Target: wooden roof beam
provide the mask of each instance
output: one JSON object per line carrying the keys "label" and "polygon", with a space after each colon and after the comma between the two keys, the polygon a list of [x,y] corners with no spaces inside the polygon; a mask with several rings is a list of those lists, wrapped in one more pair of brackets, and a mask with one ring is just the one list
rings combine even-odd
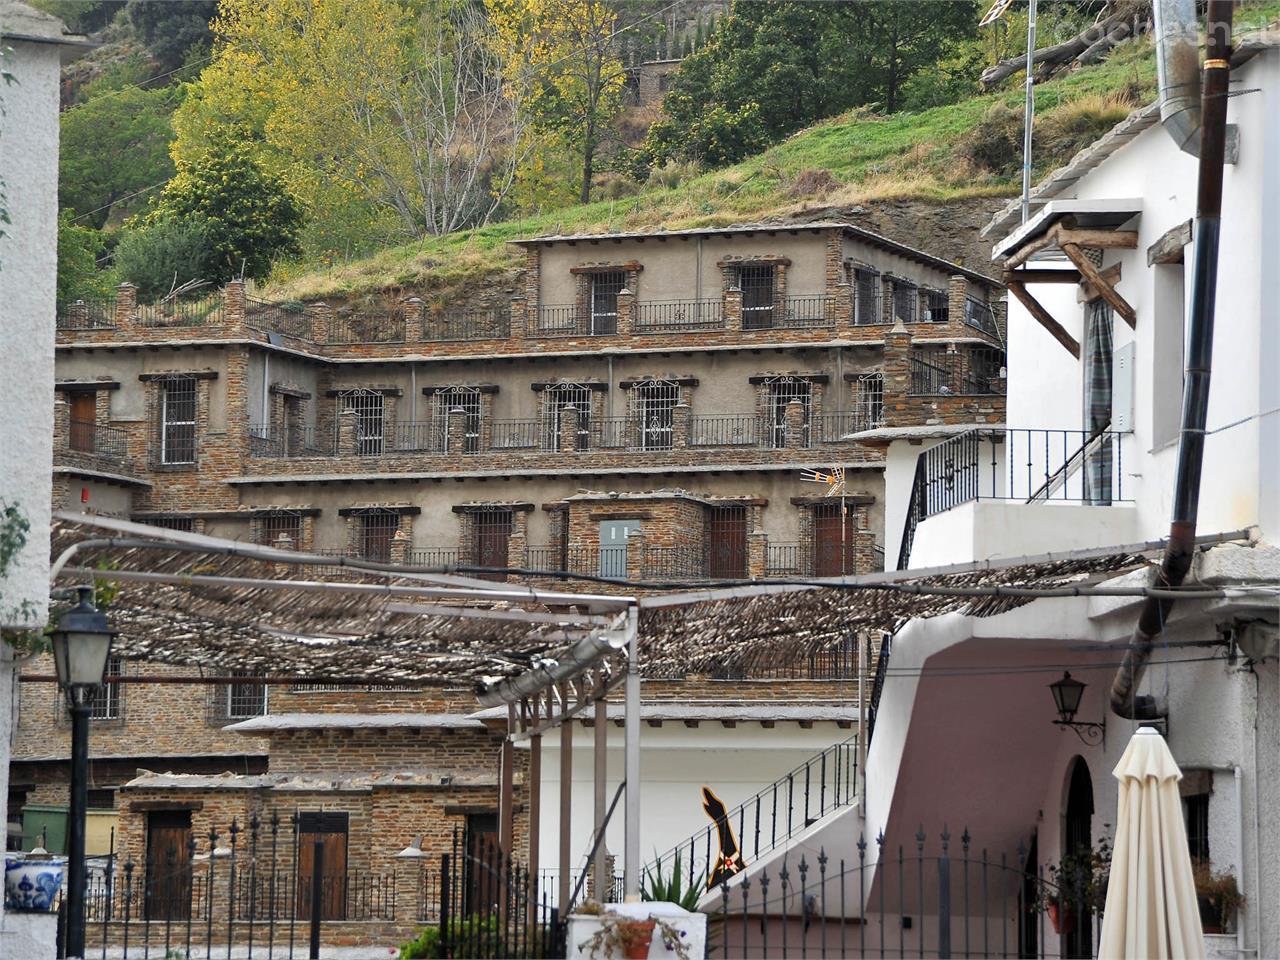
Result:
{"label": "wooden roof beam", "polygon": [[1076,358],[1080,358],[1080,345],[1071,335],[1023,285],[1016,273],[1006,272],[1003,280],[1009,290],[1038,322]]}
{"label": "wooden roof beam", "polygon": [[1124,318],[1131,328],[1136,328],[1136,313],[1131,305],[1115,289],[1109,281],[1094,265],[1076,243],[1063,240],[1061,244],[1062,250],[1101,297],[1118,313]]}

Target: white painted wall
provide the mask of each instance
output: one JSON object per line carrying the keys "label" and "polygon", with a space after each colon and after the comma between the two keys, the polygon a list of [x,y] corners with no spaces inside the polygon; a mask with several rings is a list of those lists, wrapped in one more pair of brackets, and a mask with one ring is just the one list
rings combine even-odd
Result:
{"label": "white painted wall", "polygon": [[[33,43],[0,36],[0,44],[9,48],[2,66],[15,76],[16,83],[0,84],[0,174],[5,182],[6,204],[11,221],[0,241],[0,383],[6,384],[4,416],[0,418],[0,503],[17,506],[30,524],[26,545],[0,583],[0,626],[42,627],[47,620],[54,386],[54,349],[60,48],[55,44]],[[6,917],[0,905],[0,956],[52,957],[53,925],[47,918]],[[9,757],[16,698],[14,668],[10,650],[0,644],[0,798],[7,798]]]}

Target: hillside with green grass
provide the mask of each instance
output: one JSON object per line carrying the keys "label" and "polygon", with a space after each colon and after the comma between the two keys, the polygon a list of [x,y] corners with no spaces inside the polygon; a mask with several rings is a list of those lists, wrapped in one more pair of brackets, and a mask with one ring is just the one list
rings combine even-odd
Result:
{"label": "hillside with green grass", "polygon": [[[1022,91],[1019,86],[925,111],[879,115],[864,108],[818,124],[737,165],[705,173],[676,164],[656,172],[636,194],[556,209],[537,216],[505,221],[387,249],[367,259],[309,269],[295,265],[280,271],[264,292],[276,298],[346,300],[409,290],[441,301],[464,295],[493,276],[516,269],[516,255],[506,241],[530,235],[662,228],[672,229],[775,220],[796,222],[862,212],[871,214],[871,224],[945,256],[962,248],[970,265],[982,270],[971,225],[1018,191],[1021,161]],[[1155,62],[1149,41],[1121,45],[1106,62],[1057,77],[1037,87],[1035,175],[1049,173],[1156,93]],[[927,237],[911,236],[911,220],[929,207],[963,209],[968,216],[932,218]],[[956,235],[946,236],[945,224],[954,219]],[[878,208],[897,212],[876,218]]]}

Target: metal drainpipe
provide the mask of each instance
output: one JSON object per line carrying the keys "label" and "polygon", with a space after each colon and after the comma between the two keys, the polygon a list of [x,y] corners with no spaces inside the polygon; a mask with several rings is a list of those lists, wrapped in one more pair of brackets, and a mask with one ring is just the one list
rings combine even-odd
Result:
{"label": "metal drainpipe", "polygon": [[[1211,369],[1220,228],[1233,6],[1232,0],[1210,0],[1207,13],[1208,35],[1204,75],[1191,308],[1188,317],[1187,355],[1183,404],[1172,517],[1168,543],[1153,586],[1176,588],[1182,584],[1193,561]],[[1167,716],[1167,706],[1152,695],[1136,695],[1155,642],[1169,616],[1175,600],[1149,597],[1143,604],[1128,652],[1113,679],[1110,696],[1111,710],[1125,720],[1154,720]]]}

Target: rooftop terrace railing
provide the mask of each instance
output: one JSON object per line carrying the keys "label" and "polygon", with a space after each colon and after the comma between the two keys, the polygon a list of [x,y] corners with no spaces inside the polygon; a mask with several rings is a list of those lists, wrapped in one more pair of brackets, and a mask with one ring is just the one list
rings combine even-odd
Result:
{"label": "rooftop terrace railing", "polygon": [[429,342],[477,341],[509,338],[511,330],[511,319],[509,307],[482,310],[433,312],[428,311],[422,319],[422,340]]}
{"label": "rooftop terrace railing", "polygon": [[333,345],[372,343],[403,343],[406,338],[405,316],[402,307],[386,312],[356,312],[348,314],[334,314],[326,319],[326,342]]}
{"label": "rooftop terrace railing", "polygon": [[637,302],[634,308],[633,331],[638,333],[684,332],[717,329],[724,327],[723,302],[719,299]]}
{"label": "rooftop terrace railing", "polygon": [[68,424],[68,432],[65,443],[66,451],[99,457],[117,463],[123,463],[128,457],[128,431],[120,427],[97,423],[93,421],[71,419]]}
{"label": "rooftop terrace railing", "polygon": [[223,295],[219,290],[211,293],[204,292],[167,298],[151,303],[137,303],[135,315],[137,322],[144,327],[218,326],[225,321],[225,307]]}
{"label": "rooftop terrace railing", "polygon": [[245,322],[247,326],[269,333],[273,333],[300,339],[310,339],[312,335],[310,310],[305,304],[296,301],[274,302],[245,297]]}
{"label": "rooftop terrace railing", "polygon": [[115,317],[116,301],[111,299],[78,300],[57,306],[56,330],[97,330],[114,329],[116,325]]}
{"label": "rooftop terrace railing", "polygon": [[910,358],[910,375],[909,394],[914,395],[997,395],[1005,393],[1003,375],[1005,360],[1003,351],[993,348],[963,348],[957,352],[917,351]]}

